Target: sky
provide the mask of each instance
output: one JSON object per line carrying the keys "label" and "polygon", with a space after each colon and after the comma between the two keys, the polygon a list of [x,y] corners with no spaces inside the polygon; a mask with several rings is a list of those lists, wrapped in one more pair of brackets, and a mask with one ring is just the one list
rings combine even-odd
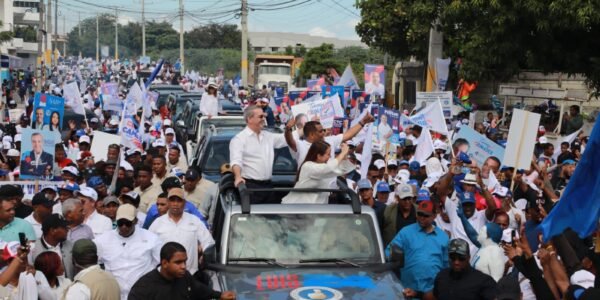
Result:
{"label": "sky", "polygon": [[[249,11],[248,24],[249,31],[274,32],[289,32],[310,34],[315,36],[334,37],[342,39],[360,40],[354,29],[360,18],[360,12],[353,6],[356,0],[248,0]],[[94,17],[96,13],[115,13],[115,7],[119,7],[119,22],[123,24],[132,21],[141,21],[141,10],[142,0],[105,0],[101,1],[87,0],[58,0],[59,22],[59,32],[68,31],[77,24],[79,17],[84,18]],[[235,11],[241,7],[241,0],[182,0],[184,7],[184,31],[199,25],[204,25],[210,22],[217,23],[236,24],[240,27],[240,20]],[[174,29],[179,30],[179,19],[178,14],[179,0],[145,0],[146,20],[166,21],[173,23]]]}

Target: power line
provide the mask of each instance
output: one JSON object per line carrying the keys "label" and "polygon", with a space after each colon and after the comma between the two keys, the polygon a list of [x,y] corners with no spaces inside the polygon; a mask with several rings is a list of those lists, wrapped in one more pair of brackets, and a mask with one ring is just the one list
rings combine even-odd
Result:
{"label": "power line", "polygon": [[360,17],[360,15],[359,15],[353,11],[352,11],[339,3],[337,0],[332,0],[334,3],[335,4],[343,9],[348,12],[355,16]]}
{"label": "power line", "polygon": [[249,7],[251,10],[260,11],[272,11],[279,10],[296,7],[307,3],[312,1],[314,0],[306,0],[301,2],[286,6],[279,7],[273,8],[269,8]]}

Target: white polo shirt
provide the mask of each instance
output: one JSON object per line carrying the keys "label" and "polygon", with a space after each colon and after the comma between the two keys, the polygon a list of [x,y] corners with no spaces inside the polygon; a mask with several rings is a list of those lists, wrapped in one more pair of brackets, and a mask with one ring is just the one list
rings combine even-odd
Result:
{"label": "white polo shirt", "polygon": [[121,299],[126,300],[131,288],[137,280],[157,266],[160,261],[160,251],[162,243],[158,236],[147,230],[136,227],[134,233],[130,236],[126,238],[119,235],[117,230],[108,231],[93,240],[98,248],[99,263],[104,263],[106,271],[110,273],[118,280],[121,292]]}
{"label": "white polo shirt", "polygon": [[38,239],[41,238],[42,234],[42,224],[37,222],[33,216],[33,212],[28,216],[25,219],[23,219],[31,224]]}
{"label": "white polo shirt", "polygon": [[215,243],[213,238],[205,225],[201,222],[199,218],[188,213],[184,212],[182,217],[177,223],[171,219],[168,213],[156,219],[148,230],[159,236],[163,243],[172,242],[176,242],[182,244],[186,250],[188,258],[186,265],[190,273],[193,274],[198,270],[198,244],[200,244],[204,250]]}
{"label": "white polo shirt", "polygon": [[84,224],[89,226],[91,228],[95,238],[97,238],[105,232],[112,230],[112,223],[111,219],[105,216],[98,213],[95,209],[92,214],[86,219],[85,218]]}

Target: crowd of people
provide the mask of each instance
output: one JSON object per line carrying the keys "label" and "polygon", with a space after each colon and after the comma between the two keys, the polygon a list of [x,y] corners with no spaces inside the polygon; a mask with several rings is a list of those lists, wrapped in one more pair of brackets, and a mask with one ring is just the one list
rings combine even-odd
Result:
{"label": "crowd of people", "polygon": [[[237,186],[244,184],[249,188],[271,188],[273,149],[288,147],[298,164],[295,188],[311,188],[326,189],[342,182],[357,192],[362,203],[375,211],[388,257],[394,248],[404,251],[404,265],[399,271],[405,297],[428,299],[592,299],[599,291],[595,289],[596,271],[600,257],[593,249],[592,237],[580,238],[571,229],[545,243],[537,227],[557,203],[585,150],[587,138],[580,133],[572,142],[562,142],[560,152],[547,140],[543,126],[539,128],[534,157],[528,170],[504,167],[498,157],[490,156],[480,166],[465,153],[464,141],[437,133],[432,154],[423,163],[414,159],[421,135],[426,128],[411,125],[402,133],[406,138],[391,154],[381,151],[387,147],[373,147],[370,161],[365,159],[364,139],[360,133],[375,119],[368,112],[343,133],[333,135],[318,122],[299,115],[286,122],[284,135],[265,131],[267,113],[259,106],[248,106],[243,114],[248,126],[230,142],[230,162]],[[274,198],[274,194],[253,192],[251,196],[252,203],[337,203],[336,197],[327,193],[301,194],[292,192],[282,199]],[[498,118],[491,112],[484,121],[473,125],[477,131],[495,141],[502,139],[497,122]],[[468,120],[458,119],[452,127],[458,132],[462,126],[468,126]],[[571,120],[577,118],[578,109],[571,108]],[[362,164],[368,164],[365,177],[360,174]],[[581,128],[580,124],[568,132],[572,133]]]}
{"label": "crowd of people", "polygon": [[[231,140],[229,165],[236,185],[244,184],[250,188],[272,188],[274,149],[288,148],[298,165],[295,188],[337,188],[341,182],[356,191],[361,202],[375,211],[387,257],[397,248],[405,253],[404,265],[399,271],[404,297],[430,299],[592,299],[598,294],[596,274],[600,261],[591,237],[580,238],[569,230],[545,243],[536,228],[558,202],[585,149],[587,138],[581,134],[572,142],[562,143],[559,152],[546,140],[544,127],[539,129],[534,157],[528,170],[503,167],[499,158],[490,155],[480,166],[464,152],[464,141],[434,132],[434,150],[425,161],[416,161],[415,154],[421,136],[427,129],[413,124],[402,131],[402,143],[393,147],[381,146],[365,149],[365,131],[377,119],[369,113],[357,114],[341,134],[333,134],[318,121],[302,115],[292,116],[287,106],[278,111],[271,108],[268,90],[243,105],[246,127]],[[3,125],[0,173],[0,235],[2,253],[0,264],[7,266],[0,275],[0,295],[19,299],[235,299],[234,292],[213,290],[204,273],[203,252],[215,243],[211,230],[218,193],[217,184],[202,177],[202,171],[190,165],[181,145],[176,141],[171,112],[165,107],[152,106],[152,118],[137,115],[144,135],[142,150],[112,143],[106,150],[106,159],[96,159],[90,150],[96,130],[119,133],[119,115],[102,110],[99,100],[99,87],[102,82],[119,82],[121,98],[125,99],[131,81],[137,81],[136,66],[120,66],[108,61],[97,66],[95,72],[84,74],[69,68],[53,71],[41,92],[61,96],[63,83],[76,79],[83,87],[84,105],[97,115],[86,122],[68,122],[54,148],[54,157],[48,161],[57,184],[36,185],[36,192],[30,193],[18,184],[22,161],[21,132],[32,127],[32,95],[21,98],[29,107],[13,126]],[[226,84],[215,76],[187,76],[176,78],[171,67],[164,67],[158,75],[159,81],[182,85],[186,91],[207,88],[200,105],[201,114],[218,116],[216,94]],[[274,193],[262,192],[252,194],[252,203],[339,203],[331,193],[292,193],[277,199]],[[497,116],[490,112],[484,121],[473,125],[476,131],[501,144],[507,138],[500,133]],[[573,108],[567,125],[571,134],[579,128],[578,109]],[[469,123],[460,116],[449,125],[457,132]],[[285,133],[279,134],[263,129],[280,123]],[[22,245],[19,233],[24,233],[28,242]]]}

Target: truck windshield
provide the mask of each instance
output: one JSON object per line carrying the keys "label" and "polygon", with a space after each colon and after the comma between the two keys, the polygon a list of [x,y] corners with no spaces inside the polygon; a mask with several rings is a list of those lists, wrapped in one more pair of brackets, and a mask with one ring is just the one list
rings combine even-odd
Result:
{"label": "truck windshield", "polygon": [[278,75],[290,75],[290,67],[288,66],[282,66],[264,65],[260,65],[259,68],[259,75],[271,74]]}
{"label": "truck windshield", "polygon": [[280,263],[295,264],[301,260],[320,259],[343,259],[358,263],[376,263],[381,261],[373,220],[369,215],[323,214],[253,214],[251,215],[234,215],[231,220],[229,236],[228,259],[236,259],[258,257],[272,259]]}

